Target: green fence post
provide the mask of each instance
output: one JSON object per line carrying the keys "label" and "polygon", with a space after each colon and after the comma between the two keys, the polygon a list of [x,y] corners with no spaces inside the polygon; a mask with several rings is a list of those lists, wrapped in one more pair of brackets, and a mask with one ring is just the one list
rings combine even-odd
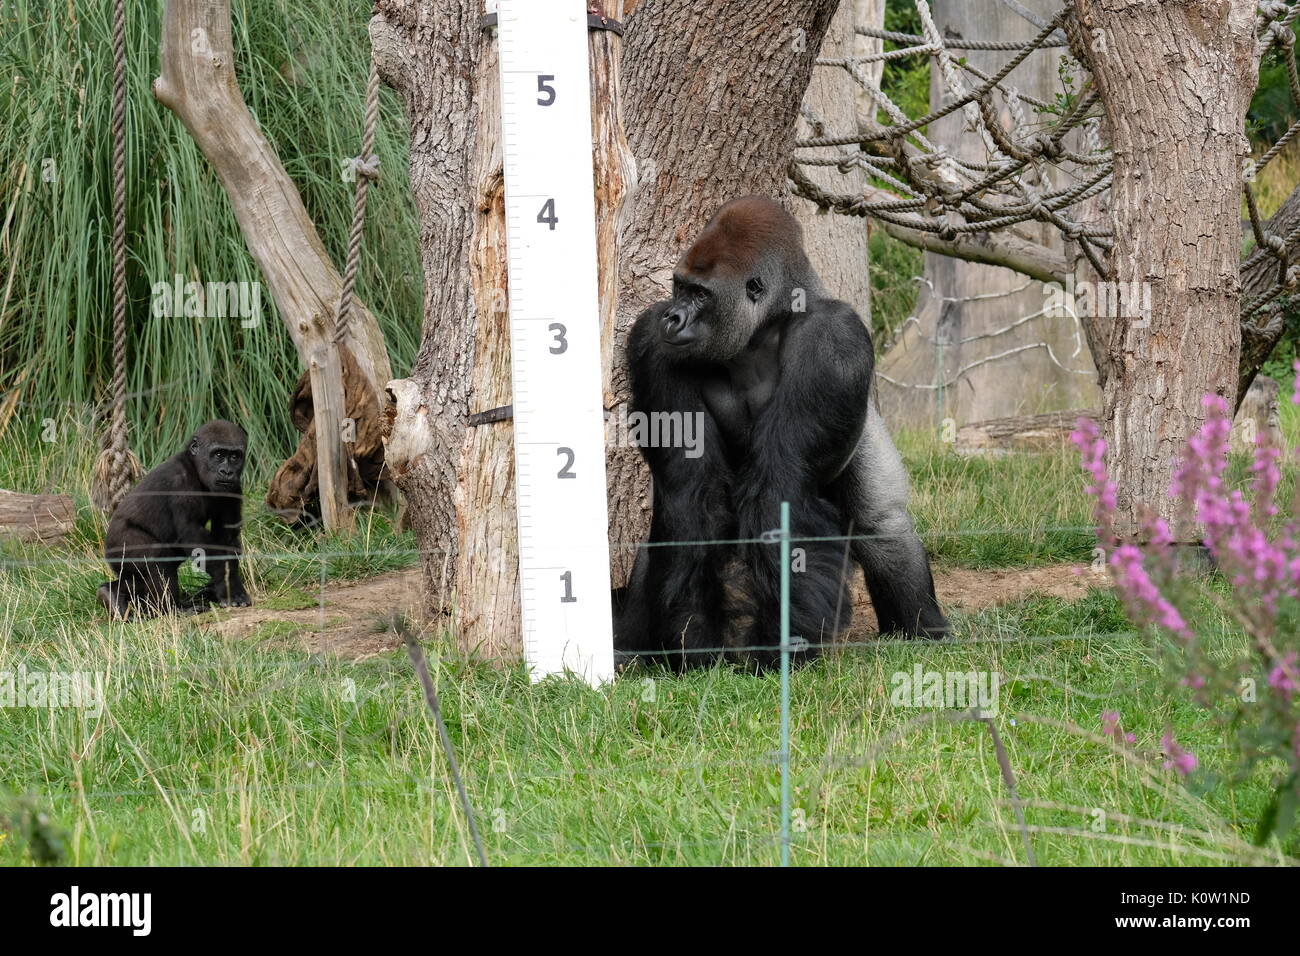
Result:
{"label": "green fence post", "polygon": [[781,569],[780,695],[781,701],[780,727],[781,793],[781,867],[790,866],[790,776],[789,769],[790,747],[790,687],[790,620],[789,605],[790,583],[790,539],[789,502],[782,502],[780,511]]}

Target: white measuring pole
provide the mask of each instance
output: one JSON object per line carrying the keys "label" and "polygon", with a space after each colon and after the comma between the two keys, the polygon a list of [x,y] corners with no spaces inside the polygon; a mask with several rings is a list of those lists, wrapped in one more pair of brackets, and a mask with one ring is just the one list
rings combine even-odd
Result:
{"label": "white measuring pole", "polygon": [[613,677],[613,659],[593,172],[588,42],[585,6],[577,0],[502,0],[497,7],[507,236],[517,504],[524,653],[534,680],[568,670],[596,685]]}

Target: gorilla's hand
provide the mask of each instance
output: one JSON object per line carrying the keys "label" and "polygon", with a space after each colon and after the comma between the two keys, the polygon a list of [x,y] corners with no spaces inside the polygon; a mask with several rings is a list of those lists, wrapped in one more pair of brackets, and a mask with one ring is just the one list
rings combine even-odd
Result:
{"label": "gorilla's hand", "polygon": [[247,607],[252,605],[251,600],[242,584],[237,582],[237,586],[231,588],[225,598],[225,599],[219,602],[222,606],[243,607]]}

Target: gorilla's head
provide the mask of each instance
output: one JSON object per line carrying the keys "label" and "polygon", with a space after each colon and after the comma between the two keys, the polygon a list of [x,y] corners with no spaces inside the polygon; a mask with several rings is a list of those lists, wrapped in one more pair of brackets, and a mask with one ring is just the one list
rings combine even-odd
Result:
{"label": "gorilla's head", "polygon": [[244,431],[238,426],[228,421],[216,420],[202,425],[189,440],[188,453],[203,487],[209,491],[241,493],[241,475],[244,466],[247,440]]}
{"label": "gorilla's head", "polygon": [[788,315],[800,291],[808,298],[821,290],[802,247],[802,231],[797,221],[778,204],[766,198],[751,196],[727,202],[711,219],[674,269],[672,301],[660,320],[660,338],[677,356],[704,361],[726,362],[741,352],[760,328],[774,318]]}

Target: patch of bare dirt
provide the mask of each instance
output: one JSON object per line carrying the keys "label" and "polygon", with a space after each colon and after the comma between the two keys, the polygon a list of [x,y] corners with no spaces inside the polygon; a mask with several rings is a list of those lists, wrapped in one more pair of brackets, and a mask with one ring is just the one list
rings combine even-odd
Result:
{"label": "patch of bare dirt", "polygon": [[[1086,564],[1058,564],[1028,569],[973,569],[936,566],[933,570],[938,599],[945,612],[956,610],[970,611],[1018,601],[1033,595],[1051,596],[1068,601],[1079,600],[1085,596],[1089,587],[1103,580],[1091,572]],[[854,622],[853,631],[860,634],[878,633],[878,625],[864,586],[858,585],[855,589]]]}
{"label": "patch of bare dirt", "polygon": [[939,568],[936,574],[936,591],[943,606],[971,610],[1020,600],[1033,594],[1046,595],[1068,601],[1078,600],[1085,596],[1090,587],[1106,580],[1093,573],[1086,564],[1061,564],[1030,569],[991,569]]}
{"label": "patch of bare dirt", "polygon": [[[297,646],[310,653],[329,653],[352,659],[368,657],[398,647],[401,641],[387,625],[393,614],[417,612],[420,600],[421,573],[418,568],[384,574],[361,582],[326,584],[322,601],[307,607],[284,609],[261,607],[216,609],[201,619],[223,637],[245,639],[256,637],[283,645]],[[1097,579],[1085,565],[1061,564],[1029,569],[993,569],[935,568],[936,590],[944,609],[974,610],[1014,602],[1037,593],[1069,601],[1081,599]],[[855,602],[855,632],[875,633],[877,624],[864,589],[859,587]]]}
{"label": "patch of bare dirt", "polygon": [[298,646],[311,653],[330,653],[353,659],[368,657],[400,646],[401,640],[388,625],[395,614],[413,614],[419,607],[422,573],[417,567],[350,583],[329,583],[310,607],[283,609],[259,606],[214,609],[205,619],[222,637],[243,639],[256,636],[283,645]]}

